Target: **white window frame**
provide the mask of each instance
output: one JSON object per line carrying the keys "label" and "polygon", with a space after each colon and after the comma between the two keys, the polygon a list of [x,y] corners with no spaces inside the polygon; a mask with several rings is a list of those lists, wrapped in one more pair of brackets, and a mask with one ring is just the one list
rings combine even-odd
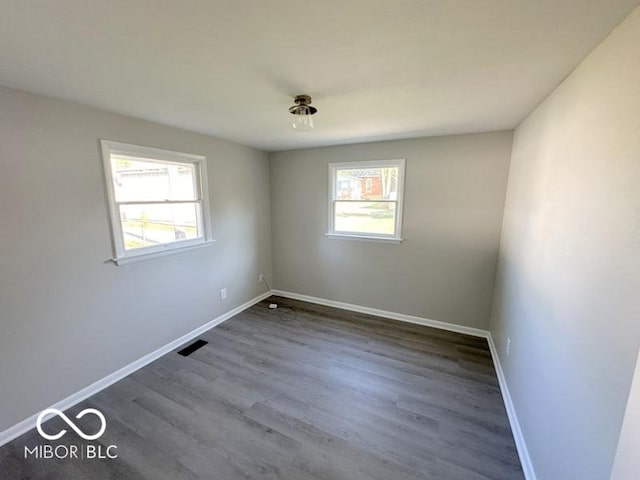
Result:
{"label": "white window frame", "polygon": [[[113,244],[114,256],[113,261],[119,265],[127,263],[181,252],[209,245],[214,241],[212,236],[206,163],[205,156],[117,142],[103,139],[101,144]],[[198,198],[192,202],[199,204],[198,229],[204,235],[195,239],[179,240],[173,242],[127,250],[125,249],[124,238],[120,215],[120,204],[149,203],[180,203],[168,200],[160,201],[117,202],[116,199],[111,158],[112,154],[137,157],[154,160],[194,165]]]}
{"label": "white window frame", "polygon": [[[405,167],[406,159],[392,159],[388,160],[329,163],[328,219],[328,228],[327,237],[332,238],[399,243],[403,240],[402,235],[403,202],[404,198]],[[373,233],[349,232],[335,231],[335,206],[337,201],[339,201],[336,197],[336,176],[337,170],[352,169],[380,168],[381,167],[398,167],[398,185],[397,198],[394,200],[383,200],[386,202],[392,202],[396,204],[395,231],[394,235],[379,234]]]}

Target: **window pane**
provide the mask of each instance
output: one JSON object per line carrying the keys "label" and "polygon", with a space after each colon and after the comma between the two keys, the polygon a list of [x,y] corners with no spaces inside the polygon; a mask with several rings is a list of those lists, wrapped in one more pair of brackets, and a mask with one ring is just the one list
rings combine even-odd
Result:
{"label": "window pane", "polygon": [[335,183],[335,200],[396,200],[398,195],[398,167],[379,167],[377,168],[349,169],[337,169]]}
{"label": "window pane", "polygon": [[111,155],[111,161],[116,202],[139,201],[190,200],[199,200],[196,185],[196,168],[194,164],[184,163],[177,163],[149,160],[121,155]]}
{"label": "window pane", "polygon": [[203,236],[198,227],[198,216],[200,207],[199,203],[186,203],[182,204],[148,204],[120,205],[120,214],[124,238],[125,249],[129,250],[144,247],[198,238]]}
{"label": "window pane", "polygon": [[335,206],[334,231],[339,232],[349,232],[394,235],[395,231],[395,218],[396,206],[395,202],[352,202],[336,201]]}

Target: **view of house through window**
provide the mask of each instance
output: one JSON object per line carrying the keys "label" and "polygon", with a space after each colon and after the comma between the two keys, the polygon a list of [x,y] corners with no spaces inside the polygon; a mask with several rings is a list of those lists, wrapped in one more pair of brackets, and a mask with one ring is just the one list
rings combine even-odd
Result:
{"label": "view of house through window", "polygon": [[116,201],[119,205],[120,215],[123,230],[124,244],[126,250],[199,237],[198,214],[199,205],[197,191],[195,168],[193,164],[173,164],[165,162],[144,160],[120,155],[113,155],[111,159],[114,179],[114,186]]}
{"label": "view of house through window", "polygon": [[330,165],[330,182],[333,187],[330,193],[330,203],[331,213],[329,234],[344,234],[352,236],[371,236],[400,239],[400,217],[404,161],[400,160],[382,162],[363,162],[359,164],[342,164],[338,163]]}
{"label": "view of house through window", "polygon": [[155,150],[142,147],[128,146],[128,148],[112,149],[108,150],[108,167],[110,179],[112,219],[114,220],[114,239],[116,244],[117,256],[125,256],[128,251],[151,251],[173,244],[177,246],[190,244],[206,239],[203,211],[203,201],[201,181],[201,162],[191,158],[179,159],[180,154],[173,152],[164,155]]}

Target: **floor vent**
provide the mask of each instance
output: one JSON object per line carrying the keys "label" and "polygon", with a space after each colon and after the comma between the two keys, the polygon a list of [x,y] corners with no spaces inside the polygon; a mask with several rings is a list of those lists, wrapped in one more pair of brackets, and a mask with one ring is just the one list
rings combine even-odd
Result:
{"label": "floor vent", "polygon": [[183,356],[188,356],[208,343],[207,341],[202,340],[198,340],[181,350],[177,352],[179,354]]}

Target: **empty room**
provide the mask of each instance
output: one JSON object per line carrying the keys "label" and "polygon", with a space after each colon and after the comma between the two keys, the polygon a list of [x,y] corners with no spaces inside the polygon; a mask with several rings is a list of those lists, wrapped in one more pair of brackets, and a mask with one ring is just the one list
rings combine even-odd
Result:
{"label": "empty room", "polygon": [[638,480],[640,471],[640,0],[0,0],[0,480],[421,480]]}

